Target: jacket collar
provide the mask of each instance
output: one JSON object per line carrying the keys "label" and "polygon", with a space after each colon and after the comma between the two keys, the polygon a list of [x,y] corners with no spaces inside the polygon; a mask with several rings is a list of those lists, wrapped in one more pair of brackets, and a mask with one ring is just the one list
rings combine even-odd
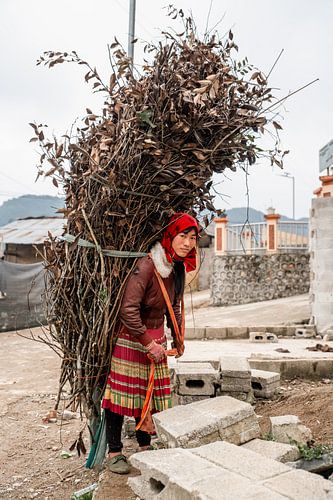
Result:
{"label": "jacket collar", "polygon": [[164,250],[162,246],[158,241],[150,250],[150,254],[156,269],[162,278],[168,278],[171,273],[173,269],[173,268],[172,264],[168,261]]}

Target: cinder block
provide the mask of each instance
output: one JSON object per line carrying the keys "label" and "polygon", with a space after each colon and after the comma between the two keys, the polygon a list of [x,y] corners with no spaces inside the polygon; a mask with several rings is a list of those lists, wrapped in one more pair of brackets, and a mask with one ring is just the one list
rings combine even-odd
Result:
{"label": "cinder block", "polygon": [[217,389],[217,396],[229,396],[231,397],[247,403],[251,404],[255,401],[254,394],[252,388],[251,390],[247,392],[231,391],[221,391],[221,389]]}
{"label": "cinder block", "polygon": [[298,416],[292,415],[282,415],[284,416],[270,417],[270,430],[273,437],[276,441],[289,444],[295,442],[305,444],[312,440],[312,434],[310,430],[305,426],[300,423]]}
{"label": "cinder block", "polygon": [[153,415],[156,429],[159,438],[164,444],[168,448],[180,447],[185,448],[190,448],[218,440],[224,440],[236,444],[240,444],[260,436],[260,431],[257,418],[251,405],[227,396],[216,397],[182,406],[178,406]]}
{"label": "cinder block", "polygon": [[175,369],[176,383],[176,391],[178,395],[185,396],[189,395],[194,396],[213,396],[215,392],[215,385],[217,381],[219,372],[213,368],[210,363],[189,363],[179,363]]}
{"label": "cinder block", "polygon": [[194,340],[195,339],[199,340],[205,338],[206,336],[205,328],[186,328],[185,331],[185,339],[190,339]]}
{"label": "cinder block", "polygon": [[275,343],[279,342],[277,336],[273,333],[269,332],[251,331],[250,330],[249,337],[249,341],[253,343],[265,343],[270,342]]}
{"label": "cinder block", "polygon": [[195,396],[187,395],[183,396],[175,393],[172,396],[172,406],[183,405],[191,404],[191,403],[204,400],[209,398],[211,397],[206,395],[202,396]]}
{"label": "cinder block", "polygon": [[251,380],[250,375],[247,379],[243,378],[228,377],[222,376],[221,380],[220,381],[220,388],[221,392],[242,392],[247,393],[251,391]]}
{"label": "cinder block", "polygon": [[333,341],[333,330],[327,330],[323,338],[324,343],[325,342],[328,342]]}
{"label": "cinder block", "polygon": [[250,377],[251,373],[250,368],[248,361],[245,357],[229,356],[222,356],[219,360],[219,369],[221,377],[238,378],[242,378],[246,379]]}
{"label": "cinder block", "polygon": [[303,328],[296,328],[295,331],[295,336],[297,339],[300,338],[315,338],[316,336],[316,334],[314,330],[305,328],[301,327]]}
{"label": "cinder block", "polygon": [[242,447],[250,450],[270,459],[275,460],[282,463],[296,461],[300,457],[300,453],[297,447],[292,445],[271,441],[260,439],[255,439],[242,445]]}
{"label": "cinder block", "polygon": [[280,386],[280,375],[279,373],[260,370],[251,370],[251,385],[253,390],[256,397],[267,398],[271,398],[277,391]]}
{"label": "cinder block", "polygon": [[133,489],[135,493],[146,500],[155,499],[156,497],[170,500],[174,498],[185,499],[190,499],[194,483],[201,479],[208,478],[212,479],[220,474],[220,469],[207,461],[191,454],[188,450],[179,449],[167,450],[149,451],[134,454],[130,457],[130,461],[133,466],[141,471],[142,477],[141,481],[134,481],[130,478],[129,484]]}

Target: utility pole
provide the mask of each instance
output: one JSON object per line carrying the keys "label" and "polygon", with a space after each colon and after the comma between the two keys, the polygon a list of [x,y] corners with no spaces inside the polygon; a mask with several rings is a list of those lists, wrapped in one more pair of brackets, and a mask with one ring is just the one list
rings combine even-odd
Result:
{"label": "utility pole", "polygon": [[134,46],[133,41],[135,38],[135,24],[136,4],[136,0],[128,0],[130,1],[129,10],[129,20],[128,41],[128,56],[131,60],[132,69],[133,68],[134,60]]}

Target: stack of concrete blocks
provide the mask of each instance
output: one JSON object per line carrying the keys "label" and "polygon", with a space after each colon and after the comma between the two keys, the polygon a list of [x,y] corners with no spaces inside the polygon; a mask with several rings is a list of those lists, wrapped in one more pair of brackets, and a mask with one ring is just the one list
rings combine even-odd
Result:
{"label": "stack of concrete blocks", "polygon": [[299,470],[293,470],[286,465],[239,446],[219,441],[188,450],[179,448],[145,452],[134,454],[130,459],[131,464],[141,471],[141,476],[129,478],[128,483],[138,497],[144,500],[151,500],[155,499],[166,500],[176,499],[181,500],[229,500],[233,499],[242,500],[281,500],[285,499],[294,500],[328,500],[333,498],[333,484],[320,476]]}
{"label": "stack of concrete blocks", "polygon": [[202,363],[189,362],[187,363],[177,363],[170,371],[170,378],[172,387],[173,405],[183,405],[209,398],[215,396],[217,383],[218,383],[218,371],[214,369],[212,365],[208,362]]}
{"label": "stack of concrete blocks", "polygon": [[251,384],[255,397],[270,399],[274,397],[278,391],[280,386],[280,374],[275,372],[260,370],[251,369]]}
{"label": "stack of concrete blocks", "polygon": [[253,402],[253,393],[251,383],[251,372],[249,364],[246,358],[229,356],[222,356],[219,361],[219,365],[220,387],[217,392],[217,395],[228,395],[242,401]]}
{"label": "stack of concrete blocks", "polygon": [[252,439],[259,437],[260,431],[258,420],[251,405],[227,396],[222,396],[217,398],[213,398],[188,404],[183,406],[178,406],[153,415],[156,430],[159,440],[165,447],[170,448],[180,447],[185,448],[190,448],[219,440],[224,440],[238,445],[246,442]]}

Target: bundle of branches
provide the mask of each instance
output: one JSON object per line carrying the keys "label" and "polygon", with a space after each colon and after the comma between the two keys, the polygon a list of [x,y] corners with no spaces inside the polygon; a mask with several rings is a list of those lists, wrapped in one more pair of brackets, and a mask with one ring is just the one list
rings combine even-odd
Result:
{"label": "bundle of branches", "polygon": [[[112,72],[109,84],[105,86],[96,70],[75,53],[45,52],[37,63],[51,67],[65,61],[74,62],[87,67],[86,81],[92,81],[95,91],[105,92],[106,100],[101,113],[97,115],[88,109],[83,126],[72,135],[62,136],[62,140],[46,139],[42,125],[32,124],[35,131],[34,141],[39,141],[42,150],[38,175],[52,176],[54,185],[62,185],[66,195],[66,207],[63,212],[67,220],[67,232],[75,238],[73,242],[51,239],[46,248],[45,261],[49,276],[47,293],[48,317],[52,323],[48,344],[62,356],[59,397],[67,382],[70,386],[69,404],[82,405],[89,413],[97,411],[92,399],[95,389],[103,386],[109,370],[112,338],[117,328],[117,318],[125,282],[135,263],[135,258],[105,254],[104,250],[146,252],[151,242],[157,238],[173,212],[182,211],[197,214],[205,210],[213,211],[212,174],[253,164],[261,154],[269,155],[272,161],[281,166],[283,153],[278,149],[277,129],[282,128],[273,119],[272,107],[275,103],[263,72],[253,70],[246,59],[236,63],[232,54],[237,50],[232,33],[220,40],[216,35],[200,39],[192,20],[183,18],[183,34],[164,33],[164,42],[157,45],[145,45],[145,51],[150,53],[151,61],[144,66],[141,74],[134,75],[129,58],[116,40],[109,50]],[[257,146],[257,140],[270,125],[276,141],[272,150],[264,152]]]}

